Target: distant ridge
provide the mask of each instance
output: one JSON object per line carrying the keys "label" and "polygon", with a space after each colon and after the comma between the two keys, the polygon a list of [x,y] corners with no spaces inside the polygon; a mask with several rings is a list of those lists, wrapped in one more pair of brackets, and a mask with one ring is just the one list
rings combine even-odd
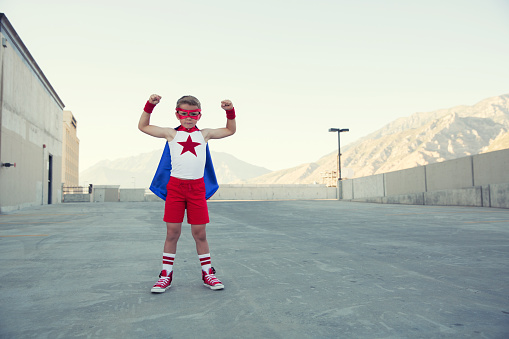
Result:
{"label": "distant ridge", "polygon": [[[458,106],[447,109],[442,109],[426,113],[416,113],[406,118],[399,118],[376,131],[342,148],[342,177],[358,177],[398,170],[485,152],[509,148],[509,94],[484,99],[473,106]],[[323,173],[337,168],[337,151],[320,158],[317,162],[304,164],[293,168],[281,170],[243,181],[250,184],[282,184],[299,183],[303,184],[322,183]]]}
{"label": "distant ridge", "polygon": [[[342,148],[342,178],[351,178],[364,176],[409,168],[452,159],[465,156],[509,148],[509,94],[484,99],[473,106],[460,106],[428,112],[415,113],[408,117],[396,119],[378,130]],[[315,162],[302,164],[292,168],[272,172],[267,169],[244,162],[227,153],[211,152],[219,183],[270,184],[304,184],[323,183],[323,173],[337,169],[337,152],[333,152],[320,158]],[[115,184],[124,187],[148,187],[160,159],[161,150],[126,158],[118,159],[113,161],[103,160],[80,174],[80,184],[85,185],[90,183],[99,184]]]}
{"label": "distant ridge", "polygon": [[[123,188],[142,187],[148,188],[159,163],[162,152],[162,150],[156,150],[151,152],[114,160],[104,160],[99,162],[91,167],[80,173],[80,184],[84,186],[89,184],[102,185],[119,185]],[[245,180],[271,172],[268,169],[258,166],[253,165],[238,159],[231,155],[226,153],[210,151],[219,184],[229,183],[234,181]]]}

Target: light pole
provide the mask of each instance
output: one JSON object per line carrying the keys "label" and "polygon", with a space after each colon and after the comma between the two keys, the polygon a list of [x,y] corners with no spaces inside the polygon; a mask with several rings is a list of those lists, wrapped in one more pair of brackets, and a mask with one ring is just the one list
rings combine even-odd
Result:
{"label": "light pole", "polygon": [[342,180],[341,173],[341,160],[340,141],[340,133],[343,132],[347,132],[350,130],[348,129],[331,128],[330,127],[329,132],[337,132],[338,134],[338,180]]}

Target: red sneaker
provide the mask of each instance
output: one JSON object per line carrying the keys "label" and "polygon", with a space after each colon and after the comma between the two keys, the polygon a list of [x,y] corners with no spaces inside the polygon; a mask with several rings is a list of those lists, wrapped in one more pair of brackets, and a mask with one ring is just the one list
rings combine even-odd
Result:
{"label": "red sneaker", "polygon": [[205,286],[213,290],[217,290],[224,289],[224,285],[217,278],[214,274],[216,273],[215,269],[213,268],[214,267],[210,268],[208,273],[202,270],[202,278]]}
{"label": "red sneaker", "polygon": [[171,271],[168,276],[168,274],[166,270],[164,270],[160,273],[158,282],[152,287],[151,292],[156,293],[164,293],[171,286],[173,271]]}

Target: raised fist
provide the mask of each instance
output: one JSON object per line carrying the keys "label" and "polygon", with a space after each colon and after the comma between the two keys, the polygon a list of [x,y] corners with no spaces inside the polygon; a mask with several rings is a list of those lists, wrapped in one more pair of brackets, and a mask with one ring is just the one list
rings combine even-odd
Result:
{"label": "raised fist", "polygon": [[160,101],[161,100],[161,96],[160,96],[156,94],[152,94],[148,100],[151,104],[157,105]]}
{"label": "raised fist", "polygon": [[230,110],[234,108],[232,102],[229,100],[225,100],[221,101],[221,107],[225,110]]}

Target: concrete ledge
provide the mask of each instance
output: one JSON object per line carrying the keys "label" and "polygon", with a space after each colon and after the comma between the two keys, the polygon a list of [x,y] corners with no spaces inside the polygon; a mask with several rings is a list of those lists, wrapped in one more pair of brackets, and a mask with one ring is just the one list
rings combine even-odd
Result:
{"label": "concrete ledge", "polygon": [[349,200],[353,199],[354,196],[353,191],[353,184],[354,180],[352,179],[348,180],[343,180],[338,184],[341,185],[341,197],[338,198],[342,199]]}
{"label": "concrete ledge", "polygon": [[153,193],[145,193],[144,197],[144,201],[147,202],[159,202],[163,201],[162,199],[157,196]]}
{"label": "concrete ledge", "polygon": [[373,203],[377,203],[382,204],[383,202],[383,197],[365,197],[367,198],[363,198],[353,199],[350,201],[354,202],[358,202]]}
{"label": "concrete ledge", "polygon": [[381,201],[385,204],[398,204],[419,205],[423,205],[425,204],[424,197],[424,193],[420,192],[422,193],[408,194],[399,195],[383,197]]}
{"label": "concrete ledge", "polygon": [[381,197],[385,195],[384,182],[384,174],[377,174],[372,176],[357,178],[353,180],[353,199],[373,197]]}
{"label": "concrete ledge", "polygon": [[426,192],[426,170],[425,166],[418,166],[418,167],[386,173],[384,174],[385,186],[385,196],[395,196]]}
{"label": "concrete ledge", "polygon": [[41,205],[40,204],[40,203],[35,202],[31,202],[29,203],[25,203],[17,205],[11,206],[0,206],[0,214],[9,213],[14,212],[12,211],[22,210],[28,208],[30,208]]}
{"label": "concrete ledge", "polygon": [[96,202],[118,202],[119,200],[119,189],[120,185],[97,185],[93,187],[94,191],[94,196],[93,201]]}
{"label": "concrete ledge", "polygon": [[446,161],[438,163],[429,164],[425,166],[426,170],[426,191],[433,192],[441,190],[459,189],[473,186],[473,182],[472,157],[469,156]]}
{"label": "concrete ledge", "polygon": [[509,167],[509,148],[504,150],[501,150],[492,152],[475,155],[473,157],[474,185],[477,186],[492,184],[509,183],[509,171],[507,170]]}
{"label": "concrete ledge", "polygon": [[481,186],[482,192],[482,202],[484,207],[491,207],[490,189],[490,185],[484,185],[486,186]]}
{"label": "concrete ledge", "polygon": [[[327,199],[337,199],[338,195],[338,191],[336,187],[327,187],[323,185],[258,185],[226,184],[220,186],[219,190],[209,200],[304,200]],[[163,201],[152,193],[145,193],[143,201],[152,202]]]}
{"label": "concrete ledge", "polygon": [[127,189],[120,189],[119,192],[119,201],[122,202],[141,202],[145,201],[145,189],[143,188],[129,188]]}
{"label": "concrete ledge", "polygon": [[87,194],[64,194],[64,198],[63,201],[64,203],[73,202],[91,202],[92,200],[92,194]]}
{"label": "concrete ledge", "polygon": [[396,204],[459,206],[475,206],[509,208],[509,174],[507,170],[509,162],[509,149],[460,158],[413,168],[342,181],[337,195],[339,200],[362,202],[376,202]]}
{"label": "concrete ledge", "polygon": [[460,189],[443,190],[439,191],[383,197],[372,197],[353,199],[342,199],[345,201],[390,204],[396,204],[450,206],[465,206],[484,207],[509,208],[509,183],[507,184],[498,184]]}
{"label": "concrete ledge", "polygon": [[482,193],[482,189],[480,186],[467,188],[444,190],[424,193],[424,204],[427,205],[452,206],[472,206],[481,207],[483,206]]}
{"label": "concrete ledge", "polygon": [[491,207],[502,208],[509,208],[509,183],[502,184],[494,184],[490,185],[489,190],[489,195],[490,199]]}
{"label": "concrete ledge", "polygon": [[219,189],[210,200],[297,200],[330,199],[337,199],[337,189],[334,187],[327,187],[323,185],[232,185],[226,185],[220,185]]}

